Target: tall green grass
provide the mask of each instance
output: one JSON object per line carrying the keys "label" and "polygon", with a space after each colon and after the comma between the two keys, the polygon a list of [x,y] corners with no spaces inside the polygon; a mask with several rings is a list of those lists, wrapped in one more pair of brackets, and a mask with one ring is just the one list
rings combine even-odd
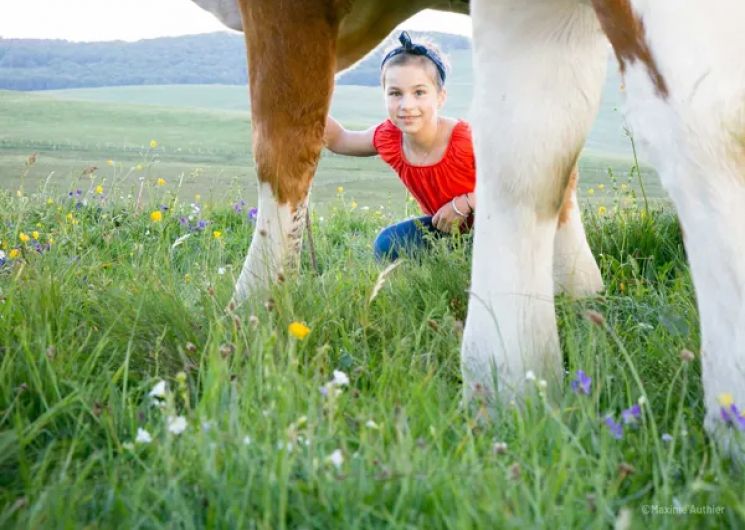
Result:
{"label": "tall green grass", "polygon": [[[743,473],[719,453],[701,429],[703,413],[698,359],[687,363],[678,356],[682,348],[698,352],[699,338],[693,291],[676,218],[663,208],[641,209],[620,190],[600,210],[596,202],[584,212],[588,234],[608,287],[598,298],[577,301],[556,298],[566,376],[563,388],[542,388],[538,381],[524,405],[497,410],[485,402],[462,408],[458,347],[467,307],[470,239],[467,235],[402,264],[383,279],[383,289],[371,300],[382,267],[372,259],[371,243],[378,228],[395,220],[390,207],[362,210],[345,191],[338,194],[327,212],[312,216],[319,274],[304,255],[300,273],[235,312],[224,312],[254,227],[245,209],[238,213],[229,203],[202,203],[198,214],[175,193],[148,180],[131,196],[92,186],[76,193],[0,193],[0,240],[7,259],[0,269],[0,528],[578,528],[637,527],[736,528],[745,524]],[[644,395],[641,417],[616,440],[603,422],[609,413],[616,419]],[[574,393],[569,385],[580,368],[592,377],[591,394]],[[718,514],[659,515],[660,510],[687,507],[712,507]],[[302,341],[287,332],[292,322],[303,322],[311,331]],[[182,416],[188,425],[179,435],[168,431],[169,418]],[[159,402],[148,395],[161,379],[168,385]],[[349,385],[331,385],[336,370],[348,375]],[[209,221],[204,230],[190,231],[181,218],[192,227],[200,219]],[[589,309],[604,315],[600,325],[585,317]],[[139,428],[151,434],[151,442],[135,442]]]}

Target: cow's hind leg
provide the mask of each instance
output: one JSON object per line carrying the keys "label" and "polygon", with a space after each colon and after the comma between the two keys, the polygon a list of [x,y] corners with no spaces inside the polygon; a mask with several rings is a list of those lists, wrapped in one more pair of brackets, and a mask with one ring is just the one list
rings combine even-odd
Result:
{"label": "cow's hind leg", "polygon": [[474,104],[474,134],[477,163],[477,199],[480,214],[475,229],[471,293],[462,349],[462,365],[466,400],[480,387],[489,393],[495,390],[493,383],[497,381],[499,397],[506,401],[523,393],[526,370],[557,383],[562,371],[553,301],[552,260],[560,208],[575,163],[598,107],[607,57],[607,46],[592,8],[575,0],[477,0],[473,2],[475,83]]}
{"label": "cow's hind leg", "polygon": [[642,152],[656,166],[665,187],[675,203],[683,229],[701,320],[701,358],[706,411],[705,427],[725,448],[742,457],[745,451],[732,445],[734,432],[745,431],[745,343],[745,61],[745,33],[741,30],[745,16],[745,4],[740,0],[669,2],[632,2],[624,26],[636,30],[633,40],[615,33],[624,14],[616,9],[618,2],[595,1],[596,8],[623,67],[627,97],[627,117]]}
{"label": "cow's hind leg", "polygon": [[309,191],[322,146],[325,121],[332,91],[335,66],[335,45],[338,27],[333,1],[319,0],[296,2],[284,9],[271,0],[240,0],[248,54],[254,156],[259,183],[259,195],[257,223],[247,257],[235,289],[234,302],[239,304],[252,293],[273,283],[286,267],[295,265],[300,251]]}

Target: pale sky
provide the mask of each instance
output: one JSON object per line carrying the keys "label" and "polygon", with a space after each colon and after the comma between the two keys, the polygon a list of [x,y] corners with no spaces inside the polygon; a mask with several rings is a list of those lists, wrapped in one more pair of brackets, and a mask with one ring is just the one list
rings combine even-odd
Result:
{"label": "pale sky", "polygon": [[[210,14],[200,8],[190,0],[0,0],[0,38],[24,38],[63,39],[73,41],[94,41],[117,40],[135,41],[140,39],[220,31],[227,29]],[[440,31],[471,35],[471,25],[468,16],[426,10],[405,22],[400,27],[406,29]]]}

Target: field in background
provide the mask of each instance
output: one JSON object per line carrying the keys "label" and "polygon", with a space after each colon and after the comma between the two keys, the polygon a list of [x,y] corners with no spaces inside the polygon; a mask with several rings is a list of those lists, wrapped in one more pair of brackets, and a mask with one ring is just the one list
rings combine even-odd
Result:
{"label": "field in background", "polygon": [[[197,194],[217,200],[242,198],[248,202],[256,201],[255,176],[250,151],[251,132],[246,88],[239,86],[195,86],[185,85],[99,88],[27,93],[0,91],[0,184],[7,189],[16,189],[24,172],[24,162],[30,153],[39,152],[37,165],[23,178],[25,190],[34,190],[45,182],[61,192],[90,185],[90,179],[83,175],[85,168],[95,166],[98,182],[117,182],[124,189],[137,189],[139,177],[167,179],[170,183],[182,182],[179,192],[183,199]],[[394,174],[380,160],[342,157],[325,152],[313,187],[313,204],[323,210],[340,185],[361,205],[403,204],[406,193]],[[618,76],[610,72],[601,109],[580,161],[583,193],[599,184],[609,185],[608,168],[624,183],[633,164],[630,142],[622,130]],[[337,88],[332,106],[332,114],[350,128],[369,127],[385,118],[380,88],[342,85]],[[448,83],[449,96],[445,114],[467,119],[469,115],[470,73],[466,52],[456,52],[451,60],[458,66]],[[654,172],[642,167],[648,195],[656,199],[664,196]],[[148,146],[150,139],[158,140],[158,148],[151,152]],[[637,187],[636,178],[627,183]]]}

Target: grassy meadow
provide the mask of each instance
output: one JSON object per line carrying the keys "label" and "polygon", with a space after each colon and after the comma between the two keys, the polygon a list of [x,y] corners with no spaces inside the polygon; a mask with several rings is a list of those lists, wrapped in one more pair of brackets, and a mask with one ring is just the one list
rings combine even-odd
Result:
{"label": "grassy meadow", "polygon": [[[566,376],[561,388],[544,387],[539,380],[522,406],[461,405],[459,346],[467,302],[470,238],[467,234],[387,273],[372,257],[371,244],[378,229],[417,210],[394,175],[378,160],[324,155],[314,184],[312,222],[319,271],[304,253],[299,273],[236,311],[225,311],[254,228],[249,212],[256,199],[245,88],[239,87],[127,87],[38,93],[0,93],[0,528],[649,528],[736,528],[745,526],[745,477],[704,434],[697,311],[679,226],[651,169],[637,170],[617,113],[618,91],[608,90],[582,159],[580,192],[590,243],[602,269],[606,290],[594,299],[556,299]],[[383,118],[379,89],[341,86],[331,111],[350,127],[367,127]],[[467,118],[468,86],[453,77],[447,114]]]}
{"label": "grassy meadow", "polygon": [[[196,206],[179,200],[173,185],[145,181],[142,194],[121,200],[119,191],[94,188],[72,195],[37,191],[0,193],[0,245],[5,253],[0,271],[0,528],[620,528],[738,528],[745,523],[743,474],[716,450],[704,434],[698,355],[683,360],[681,350],[698,351],[699,337],[693,291],[676,218],[662,208],[640,209],[631,189],[617,186],[606,210],[586,210],[588,237],[602,268],[607,290],[596,298],[578,301],[556,298],[566,373],[563,388],[544,388],[539,380],[523,406],[501,409],[479,402],[464,410],[460,403],[459,341],[466,312],[470,241],[467,235],[416,260],[407,260],[383,277],[370,249],[376,230],[399,217],[388,208],[363,209],[342,190],[329,202],[327,215],[312,217],[319,272],[315,273],[305,253],[300,273],[235,312],[224,312],[253,229],[246,205],[203,201]],[[600,325],[585,317],[590,309],[604,316]]]}

